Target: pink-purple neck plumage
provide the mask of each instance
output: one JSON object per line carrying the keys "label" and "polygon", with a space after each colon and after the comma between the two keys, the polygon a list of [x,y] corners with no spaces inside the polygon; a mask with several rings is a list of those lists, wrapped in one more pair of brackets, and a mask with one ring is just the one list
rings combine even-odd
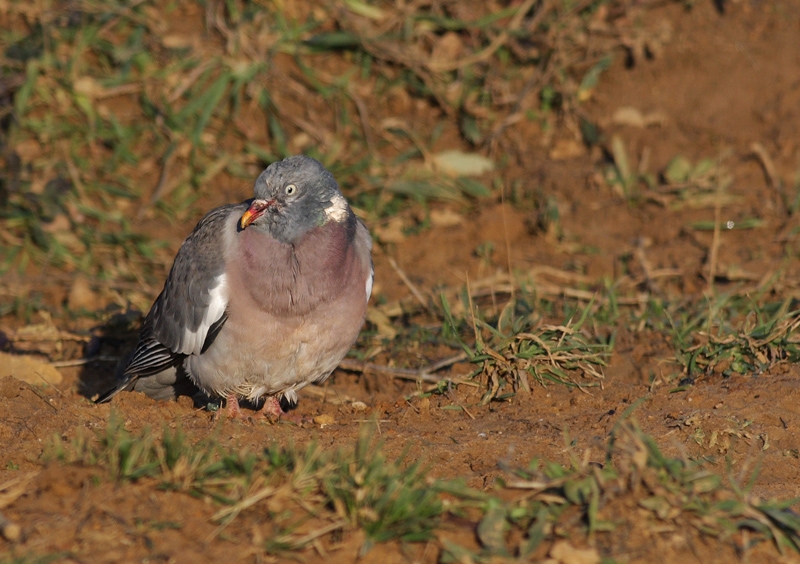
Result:
{"label": "pink-purple neck plumage", "polygon": [[352,280],[360,275],[358,261],[353,244],[357,224],[354,217],[351,222],[339,223],[333,221],[307,231],[293,243],[284,243],[259,230],[246,230],[240,234],[242,242],[238,247],[240,256],[233,262],[246,289],[254,299],[260,301],[263,308],[276,314],[304,314],[312,310],[321,302],[334,300]]}

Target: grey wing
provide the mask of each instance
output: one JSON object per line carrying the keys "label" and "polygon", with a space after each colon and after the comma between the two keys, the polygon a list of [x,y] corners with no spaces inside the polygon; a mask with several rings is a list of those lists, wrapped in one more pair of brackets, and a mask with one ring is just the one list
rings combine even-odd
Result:
{"label": "grey wing", "polygon": [[225,230],[230,228],[232,215],[243,213],[246,208],[240,204],[217,208],[205,216],[186,239],[178,252],[162,291],[155,301],[142,326],[137,347],[117,386],[99,398],[98,403],[109,400],[120,391],[132,388],[138,379],[158,375],[181,364],[188,355],[200,355],[213,341],[227,319],[228,288],[225,271],[226,239]]}
{"label": "grey wing", "polygon": [[372,239],[368,229],[360,218],[356,218],[357,222],[354,242],[357,253],[359,257],[365,264],[369,263],[369,271],[366,280],[366,301],[370,300],[374,279],[374,268],[371,255],[372,243]]}

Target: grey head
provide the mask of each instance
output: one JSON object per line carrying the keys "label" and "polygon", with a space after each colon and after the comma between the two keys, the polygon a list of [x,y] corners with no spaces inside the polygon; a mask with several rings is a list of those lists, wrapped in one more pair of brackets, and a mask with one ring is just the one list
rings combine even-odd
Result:
{"label": "grey head", "polygon": [[332,220],[342,222],[347,220],[351,212],[332,174],[324,168],[322,164],[313,158],[302,155],[297,155],[272,164],[260,174],[254,186],[255,198],[240,220],[240,230],[249,227],[264,231],[283,243],[292,243],[305,233]]}

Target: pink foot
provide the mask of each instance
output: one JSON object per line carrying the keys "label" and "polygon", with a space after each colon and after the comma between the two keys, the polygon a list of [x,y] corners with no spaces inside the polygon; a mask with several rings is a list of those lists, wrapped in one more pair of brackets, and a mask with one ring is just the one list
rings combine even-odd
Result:
{"label": "pink foot", "polygon": [[271,421],[275,422],[279,420],[289,421],[299,425],[305,422],[302,417],[294,414],[288,414],[281,408],[280,401],[277,396],[268,396],[265,400],[264,404],[257,413],[258,416],[261,416]]}
{"label": "pink foot", "polygon": [[258,411],[258,415],[274,421],[276,421],[285,415],[285,413],[281,407],[280,402],[277,396],[267,396],[263,405]]}
{"label": "pink foot", "polygon": [[228,395],[226,401],[227,417],[234,419],[243,417],[242,413],[240,409],[237,397],[234,395]]}
{"label": "pink foot", "polygon": [[304,422],[301,417],[292,414],[288,414],[281,408],[279,399],[275,396],[270,396],[266,398],[263,405],[255,414],[251,416],[241,410],[238,399],[235,395],[230,395],[226,397],[226,414],[229,419],[236,419],[263,418],[273,422],[283,419],[299,424]]}

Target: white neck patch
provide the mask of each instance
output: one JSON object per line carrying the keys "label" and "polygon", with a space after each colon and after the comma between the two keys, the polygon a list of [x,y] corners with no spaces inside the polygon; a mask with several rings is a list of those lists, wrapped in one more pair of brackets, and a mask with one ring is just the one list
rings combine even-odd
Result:
{"label": "white neck patch", "polygon": [[324,210],[326,217],[340,223],[346,219],[348,214],[348,205],[345,199],[342,195],[338,194],[331,199],[331,205]]}

